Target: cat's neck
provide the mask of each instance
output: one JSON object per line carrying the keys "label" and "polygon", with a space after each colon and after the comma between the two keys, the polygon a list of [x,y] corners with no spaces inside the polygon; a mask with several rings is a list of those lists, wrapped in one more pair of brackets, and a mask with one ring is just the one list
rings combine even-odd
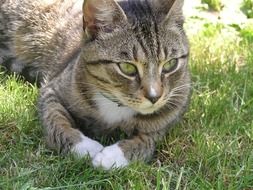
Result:
{"label": "cat's neck", "polygon": [[102,120],[107,123],[109,124],[113,124],[121,122],[127,121],[137,114],[133,109],[126,107],[121,106],[118,104],[110,100],[101,94],[97,94],[93,96],[93,100],[95,103],[98,109],[98,111]]}

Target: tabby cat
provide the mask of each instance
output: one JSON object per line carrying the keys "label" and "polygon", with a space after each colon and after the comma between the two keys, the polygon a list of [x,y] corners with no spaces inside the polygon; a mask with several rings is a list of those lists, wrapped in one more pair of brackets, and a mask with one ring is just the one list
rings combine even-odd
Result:
{"label": "tabby cat", "polygon": [[[190,75],[188,69],[189,46],[183,27],[184,20],[182,10],[183,0],[84,0],[44,0],[40,1],[28,0],[0,0],[0,60],[2,65],[15,72],[23,74],[29,80],[36,80],[41,86],[38,107],[47,143],[50,147],[62,153],[72,153],[79,157],[90,156],[93,166],[106,169],[123,167],[136,160],[146,161],[150,159],[155,150],[155,143],[164,136],[168,128],[174,123],[179,120],[186,110],[190,97]],[[109,146],[104,146],[96,140],[91,139],[90,134],[101,135],[109,134],[116,130],[120,130],[129,137]]]}

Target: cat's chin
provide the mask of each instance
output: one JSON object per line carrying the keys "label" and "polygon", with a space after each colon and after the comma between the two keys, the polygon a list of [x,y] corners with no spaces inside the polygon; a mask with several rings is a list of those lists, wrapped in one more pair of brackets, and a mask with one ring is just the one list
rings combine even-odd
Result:
{"label": "cat's chin", "polygon": [[161,109],[162,105],[152,105],[150,106],[141,106],[137,108],[131,108],[133,109],[137,112],[142,115],[148,115],[153,114]]}
{"label": "cat's chin", "polygon": [[158,111],[159,109],[160,108],[150,107],[152,108],[140,109],[137,110],[136,108],[135,111],[136,111],[142,115],[149,115],[154,113]]}
{"label": "cat's chin", "polygon": [[161,101],[160,101],[155,104],[153,104],[149,101],[145,101],[137,107],[132,107],[133,110],[134,108],[134,110],[142,115],[148,115],[153,114],[161,109],[165,104],[166,103],[164,103]]}

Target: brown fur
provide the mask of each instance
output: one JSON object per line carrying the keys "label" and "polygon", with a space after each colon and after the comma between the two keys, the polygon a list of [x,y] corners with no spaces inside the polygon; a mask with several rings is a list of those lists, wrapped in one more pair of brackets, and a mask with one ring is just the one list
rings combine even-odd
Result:
{"label": "brown fur", "polygon": [[[68,153],[81,139],[81,129],[86,135],[91,131],[98,133],[109,132],[119,128],[128,135],[129,139],[119,140],[118,145],[122,150],[127,160],[146,160],[150,159],[155,149],[155,142],[162,138],[170,126],[181,118],[187,107],[190,96],[190,77],[188,69],[188,57],[189,51],[188,42],[183,29],[183,23],[182,8],[183,0],[152,0],[144,1],[140,0],[119,2],[112,0],[85,0],[83,7],[83,20],[80,6],[78,10],[73,9],[74,0],[63,1],[55,0],[50,6],[45,0],[41,2],[36,2],[29,0],[15,0],[13,4],[8,0],[2,0],[0,6],[0,24],[6,22],[11,23],[0,30],[7,37],[8,41],[0,42],[0,58],[6,61],[3,65],[9,65],[8,68],[17,68],[23,66],[17,71],[22,73],[24,69],[29,68],[29,76],[40,75],[42,87],[40,91],[39,106],[40,117],[44,128],[49,146],[61,152]],[[111,105],[115,103],[123,110],[129,110],[135,114],[127,119],[117,120],[117,116],[125,118],[116,112],[112,118],[117,122],[111,122],[102,114],[108,114],[98,108],[102,106],[96,95],[104,100],[109,101]],[[118,65],[124,63],[131,63],[139,72],[133,76],[127,76],[120,70]],[[172,59],[176,59],[178,67],[168,73],[162,72],[164,65]],[[10,56],[12,61],[7,63]],[[83,25],[85,30],[82,35]],[[17,7],[22,7],[21,11]]]}

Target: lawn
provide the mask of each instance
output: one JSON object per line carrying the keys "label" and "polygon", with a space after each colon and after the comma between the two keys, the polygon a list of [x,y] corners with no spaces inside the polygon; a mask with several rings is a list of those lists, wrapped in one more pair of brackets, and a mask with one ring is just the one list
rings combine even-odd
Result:
{"label": "lawn", "polygon": [[[190,108],[183,120],[170,130],[169,134],[157,146],[157,150],[151,163],[134,163],[128,167],[120,170],[104,171],[92,167],[89,160],[77,160],[70,156],[64,157],[56,154],[47,149],[44,143],[41,126],[36,111],[36,98],[39,90],[30,84],[25,82],[18,76],[7,76],[1,73],[0,77],[0,189],[6,190],[11,189],[23,190],[44,189],[112,189],[169,190],[187,189],[194,190],[200,189],[207,190],[248,190],[253,189],[253,51],[253,23],[241,25],[227,25],[201,21],[195,18],[189,20],[186,26],[191,44],[191,58],[190,62],[193,84],[193,94]],[[191,30],[199,22],[204,24],[197,30]]]}

